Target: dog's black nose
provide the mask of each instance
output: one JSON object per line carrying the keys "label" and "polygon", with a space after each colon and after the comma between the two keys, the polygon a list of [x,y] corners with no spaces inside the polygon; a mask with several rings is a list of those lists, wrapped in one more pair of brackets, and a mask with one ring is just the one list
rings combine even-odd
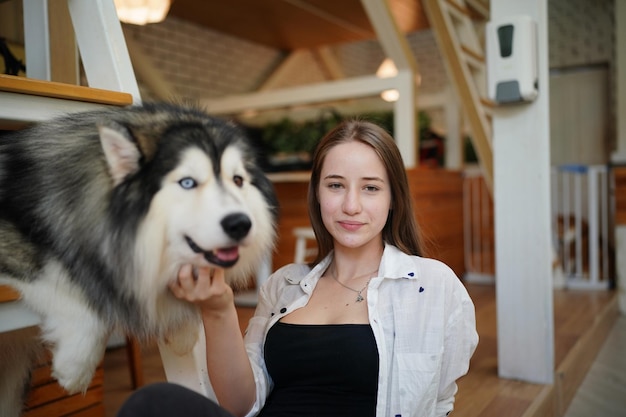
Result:
{"label": "dog's black nose", "polygon": [[231,214],[222,219],[221,225],[226,234],[231,238],[238,241],[244,238],[248,233],[252,225],[250,218],[246,215],[242,213],[234,213],[236,214]]}

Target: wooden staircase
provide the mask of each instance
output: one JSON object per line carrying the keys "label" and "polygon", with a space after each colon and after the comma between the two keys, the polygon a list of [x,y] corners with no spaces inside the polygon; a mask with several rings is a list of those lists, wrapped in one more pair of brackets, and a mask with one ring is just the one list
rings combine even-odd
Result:
{"label": "wooden staircase", "polygon": [[492,143],[491,110],[493,103],[487,99],[486,66],[484,48],[476,26],[485,22],[489,17],[489,0],[422,0],[427,15],[436,38],[439,48],[447,65],[448,71],[462,104],[471,132],[472,143],[476,151],[486,185],[490,192],[493,193],[493,158]]}
{"label": "wooden staircase", "polygon": [[133,96],[128,93],[74,85],[57,82],[33,79],[24,77],[0,74],[0,121],[0,129],[10,130],[20,128],[31,122],[46,120],[59,113],[92,109],[104,105],[124,106],[133,104]]}
{"label": "wooden staircase", "polygon": [[[93,109],[105,105],[127,105],[141,102],[140,94],[126,46],[121,26],[112,0],[94,0],[87,2],[76,0],[33,0],[23,3],[24,30],[26,65],[26,77],[3,76],[0,82],[0,119],[3,129],[7,123],[21,124],[46,120],[59,114]],[[78,70],[77,45],[89,87],[70,84],[58,71],[60,60],[65,74]],[[61,39],[54,29],[67,29],[67,25],[73,28],[73,32]],[[77,85],[78,76],[74,74],[73,81]]]}
{"label": "wooden staircase", "polygon": [[[24,28],[27,72],[26,77],[6,75],[0,75],[0,129],[5,130],[22,128],[29,123],[43,121],[62,114],[96,109],[105,106],[124,106],[140,103],[139,90],[130,61],[120,23],[112,0],[31,0],[23,2]],[[50,357],[44,358],[34,371],[24,417],[104,416],[103,389],[103,369],[99,367],[86,393],[68,396],[50,375]],[[71,45],[73,55],[77,44],[89,87],[52,81],[51,60],[53,28],[52,22],[57,22],[56,27],[72,26],[76,43],[63,42],[64,46]],[[0,285],[0,333],[4,336],[13,337],[24,332],[33,332],[40,319],[21,303],[18,293],[9,287]],[[138,353],[137,344],[129,343],[130,364]],[[64,25],[59,25],[60,6],[68,17]],[[131,371],[133,383],[141,384],[141,375]]]}

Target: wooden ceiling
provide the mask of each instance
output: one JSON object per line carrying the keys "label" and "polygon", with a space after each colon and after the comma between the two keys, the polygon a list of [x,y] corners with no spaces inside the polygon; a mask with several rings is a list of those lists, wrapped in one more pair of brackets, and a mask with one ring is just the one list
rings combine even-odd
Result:
{"label": "wooden ceiling", "polygon": [[[169,14],[226,34],[271,47],[283,50],[306,49],[339,43],[358,41],[377,38],[374,30],[360,0],[174,0]],[[397,23],[403,34],[427,28],[428,22],[419,0],[388,0]]]}

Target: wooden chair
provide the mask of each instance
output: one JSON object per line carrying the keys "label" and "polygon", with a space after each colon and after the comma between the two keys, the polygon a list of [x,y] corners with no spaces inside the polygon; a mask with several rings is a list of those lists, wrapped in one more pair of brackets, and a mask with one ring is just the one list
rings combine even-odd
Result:
{"label": "wooden chair", "polygon": [[128,359],[131,381],[133,389],[136,389],[144,385],[143,363],[141,353],[141,347],[137,340],[131,337],[127,337],[126,340],[127,357]]}

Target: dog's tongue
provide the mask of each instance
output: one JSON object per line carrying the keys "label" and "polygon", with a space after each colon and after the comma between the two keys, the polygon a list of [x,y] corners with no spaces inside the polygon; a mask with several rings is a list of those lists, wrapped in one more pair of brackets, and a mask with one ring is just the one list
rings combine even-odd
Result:
{"label": "dog's tongue", "polygon": [[222,248],[215,251],[214,250],[215,257],[224,262],[229,262],[236,261],[238,258],[238,248],[236,245],[235,247],[227,248]]}

